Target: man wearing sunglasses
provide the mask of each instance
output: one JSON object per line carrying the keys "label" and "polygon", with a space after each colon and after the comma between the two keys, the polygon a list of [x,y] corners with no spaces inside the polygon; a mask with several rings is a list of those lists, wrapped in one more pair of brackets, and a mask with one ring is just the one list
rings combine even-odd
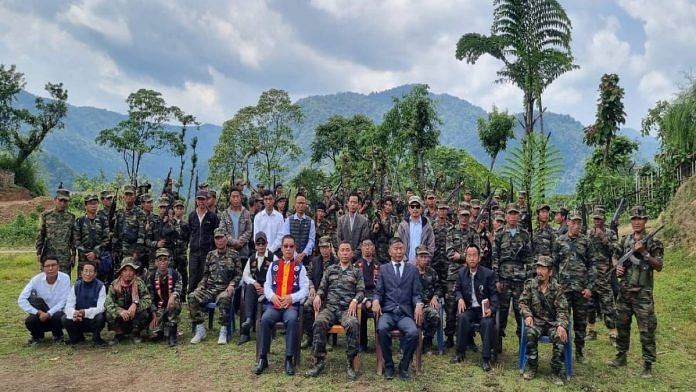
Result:
{"label": "man wearing sunglasses", "polygon": [[403,241],[405,249],[405,254],[409,263],[415,266],[416,260],[416,248],[420,245],[425,245],[430,254],[434,254],[435,246],[435,239],[433,229],[428,219],[422,215],[423,203],[420,197],[413,195],[408,200],[408,214],[400,224],[398,230],[398,237]]}

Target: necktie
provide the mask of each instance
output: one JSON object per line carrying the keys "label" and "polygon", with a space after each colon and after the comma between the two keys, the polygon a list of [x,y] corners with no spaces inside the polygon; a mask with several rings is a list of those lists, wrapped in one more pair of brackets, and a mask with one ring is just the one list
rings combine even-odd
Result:
{"label": "necktie", "polygon": [[400,281],[401,273],[400,274],[400,269],[401,263],[395,263],[396,271],[397,281]]}

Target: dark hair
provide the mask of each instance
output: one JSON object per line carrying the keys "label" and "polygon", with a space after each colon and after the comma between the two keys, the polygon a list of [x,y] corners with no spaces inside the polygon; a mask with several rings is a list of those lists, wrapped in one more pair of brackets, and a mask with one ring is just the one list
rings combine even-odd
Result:
{"label": "dark hair", "polygon": [[84,270],[84,267],[88,266],[92,266],[94,269],[96,273],[96,264],[90,261],[88,261],[86,262],[82,265],[82,269]]}
{"label": "dark hair", "polygon": [[343,241],[339,243],[339,249],[341,245],[346,244],[351,248],[352,251],[352,246],[350,242],[346,240]]}
{"label": "dark hair", "polygon": [[281,245],[287,239],[292,239],[294,243],[295,242],[295,238],[294,236],[290,234],[287,234],[283,236],[281,240]]}
{"label": "dark hair", "polygon": [[357,192],[354,191],[349,194],[347,199],[346,200],[347,202],[350,198],[351,197],[356,197],[358,199],[358,203],[360,203],[362,202],[362,198],[361,197]]}
{"label": "dark hair", "polygon": [[265,198],[266,196],[270,196],[274,198],[275,198],[275,195],[269,190],[265,189],[261,192],[261,196]]}
{"label": "dark hair", "polygon": [[391,204],[393,205],[394,203],[393,198],[390,196],[386,196],[381,200],[381,204],[382,206],[387,202],[393,203]]}
{"label": "dark hair", "polygon": [[467,245],[465,251],[468,251],[469,248],[475,248],[477,251],[477,255],[481,256],[480,255],[481,253],[481,249],[475,244],[473,243],[469,243],[471,244]]}
{"label": "dark hair", "polygon": [[47,260],[56,260],[54,261],[60,262],[59,261],[58,257],[54,254],[49,254],[41,258],[40,262],[42,267]]}
{"label": "dark hair", "polygon": [[274,189],[276,189],[280,187],[283,187],[283,184],[281,183],[276,183],[274,187]]}
{"label": "dark hair", "polygon": [[229,192],[227,193],[231,195],[233,192],[237,192],[240,193],[241,196],[242,191],[236,186],[232,186],[229,191]]}
{"label": "dark hair", "polygon": [[398,237],[393,237],[395,238],[390,239],[389,243],[389,247],[390,247],[395,244],[399,243],[403,245],[404,244],[402,239]]}

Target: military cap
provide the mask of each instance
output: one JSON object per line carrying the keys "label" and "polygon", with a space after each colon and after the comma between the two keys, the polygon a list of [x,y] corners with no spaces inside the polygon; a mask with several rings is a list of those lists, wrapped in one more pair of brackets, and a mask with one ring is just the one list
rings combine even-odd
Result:
{"label": "military cap", "polygon": [[642,206],[635,206],[631,208],[630,213],[630,219],[638,218],[643,219],[647,219],[648,217],[647,213],[644,207]]}
{"label": "military cap", "polygon": [[593,219],[600,219],[605,220],[605,210],[602,208],[596,207],[593,212]]}
{"label": "military cap", "polygon": [[526,196],[527,192],[526,194],[526,191],[522,190],[523,191],[519,191],[518,195],[521,196]]}
{"label": "military cap", "polygon": [[470,190],[468,190],[468,189],[464,191],[464,194],[467,195],[467,194],[470,195],[472,194]]}
{"label": "military cap", "polygon": [[582,215],[580,211],[578,210],[573,210],[569,212],[569,219],[572,220],[582,220]]}
{"label": "military cap", "polygon": [[416,254],[419,255],[424,254],[429,256],[430,254],[426,246],[422,245],[418,245],[416,249]]}
{"label": "military cap", "polygon": [[547,209],[549,211],[551,210],[550,206],[546,203],[541,203],[536,209],[536,211],[537,213],[543,209]]}
{"label": "military cap", "polygon": [[460,209],[458,213],[458,215],[470,215],[470,211],[467,209]]}
{"label": "military cap", "polygon": [[550,268],[552,268],[553,263],[553,259],[549,256],[545,255],[538,255],[536,258],[536,265],[545,267]]}
{"label": "military cap", "polygon": [[125,267],[131,267],[132,269],[137,271],[139,267],[136,263],[132,257],[129,256],[124,258],[121,262],[121,265],[117,272],[117,276],[118,275],[123,271]]}
{"label": "military cap", "polygon": [[217,192],[214,190],[208,190],[208,197],[212,197],[216,198],[217,196]]}
{"label": "military cap", "polygon": [[319,245],[320,247],[327,246],[331,246],[331,237],[329,236],[322,236],[319,240]]}
{"label": "military cap", "polygon": [[123,188],[124,193],[126,194],[130,193],[134,194],[136,193],[136,189],[135,186],[128,184],[130,185],[125,185]]}
{"label": "military cap", "polygon": [[113,198],[114,196],[113,192],[109,190],[102,190],[100,193],[100,198],[102,199]]}
{"label": "military cap", "polygon": [[90,194],[86,194],[84,198],[84,203],[86,204],[91,201],[98,201],[98,199],[97,195],[93,193],[88,193]]}
{"label": "military cap", "polygon": [[472,199],[471,202],[471,207],[474,208],[481,208],[481,203],[479,199]]}
{"label": "military cap", "polygon": [[222,228],[216,228],[214,231],[214,238],[219,238],[217,237],[225,236],[226,234],[224,229]]}
{"label": "military cap", "polygon": [[165,256],[169,257],[170,255],[170,253],[168,249],[166,248],[159,248],[156,250],[155,257],[157,258],[161,256]]}
{"label": "military cap", "polygon": [[209,186],[207,182],[203,182],[198,185],[198,189],[208,188]]}
{"label": "military cap", "polygon": [[423,204],[421,198],[415,195],[413,196],[412,196],[408,199],[408,203],[409,205],[413,203],[419,204],[422,208]]}
{"label": "military cap", "polygon": [[443,203],[439,203],[437,206],[438,209],[447,209],[450,207],[447,204]]}
{"label": "military cap", "polygon": [[56,191],[56,199],[61,200],[70,200],[70,192],[66,189],[61,188]]}
{"label": "military cap", "polygon": [[509,213],[518,213],[520,212],[518,207],[516,203],[508,203],[506,207],[506,212]]}
{"label": "military cap", "polygon": [[169,205],[169,198],[165,196],[164,196],[159,199],[158,204],[159,207],[168,207]]}
{"label": "military cap", "polygon": [[322,202],[320,202],[315,205],[315,210],[326,210],[326,207],[324,203]]}
{"label": "military cap", "polygon": [[179,199],[174,202],[174,207],[184,207],[184,205],[183,201]]}
{"label": "military cap", "polygon": [[196,193],[196,199],[207,199],[208,197],[208,192],[204,190],[198,190]]}
{"label": "military cap", "polygon": [[260,231],[256,234],[255,239],[255,243],[259,243],[259,241],[262,241],[263,243],[267,243],[267,237],[265,233],[266,232]]}
{"label": "military cap", "polygon": [[462,209],[470,209],[470,204],[467,202],[463,201],[459,203],[459,208]]}
{"label": "military cap", "polygon": [[498,210],[499,208],[499,203],[494,200],[493,199],[490,203],[490,209],[493,210]]}
{"label": "military cap", "polygon": [[495,215],[494,218],[495,221],[505,222],[505,219],[503,215]]}
{"label": "military cap", "polygon": [[153,199],[151,194],[147,193],[146,193],[142,195],[141,194],[140,200],[141,198],[141,202],[151,202]]}
{"label": "military cap", "polygon": [[567,216],[569,212],[569,210],[565,207],[559,207],[558,209],[551,211],[554,213],[560,213]]}
{"label": "military cap", "polygon": [[281,195],[276,198],[276,202],[280,201],[281,200],[286,200],[287,202],[288,198],[288,197],[283,194]]}
{"label": "military cap", "polygon": [[424,193],[424,194],[426,197],[431,196],[435,196],[435,194],[433,190],[426,190]]}

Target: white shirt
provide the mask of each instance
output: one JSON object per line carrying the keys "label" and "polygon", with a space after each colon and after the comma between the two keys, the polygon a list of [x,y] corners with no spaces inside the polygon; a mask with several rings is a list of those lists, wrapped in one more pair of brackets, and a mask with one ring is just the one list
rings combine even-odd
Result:
{"label": "white shirt", "polygon": [[[250,264],[249,259],[244,267],[242,279],[244,283],[253,285],[257,282],[252,276],[250,268]],[[255,251],[255,256],[257,260],[257,270],[260,271],[262,267],[265,257],[264,253],[260,255]],[[272,262],[278,259],[276,255],[271,254],[272,256]]]}
{"label": "white shirt", "polygon": [[[307,276],[305,267],[300,263],[299,283],[300,289],[296,292],[291,294],[292,302],[295,303],[299,302],[303,300],[308,296],[309,290],[309,280]],[[264,295],[269,302],[275,297],[275,292],[273,291],[272,280],[272,268],[269,268],[267,272],[266,280],[264,284]],[[287,263],[290,261],[280,261]]]}
{"label": "white shirt", "polygon": [[472,302],[472,306],[473,308],[477,307],[481,307],[477,299],[474,285],[475,277],[477,271],[473,271],[469,270],[469,275],[470,275],[469,279],[471,280],[471,288]]}
{"label": "white shirt", "polygon": [[58,272],[57,280],[52,284],[48,284],[45,273],[41,272],[33,277],[20,293],[18,300],[18,304],[22,310],[29,314],[37,314],[38,310],[30,305],[28,300],[32,290],[36,291],[37,295],[45,301],[49,308],[48,315],[52,315],[64,309],[70,290],[70,279],[68,275],[62,272]]}
{"label": "white shirt", "polygon": [[[105,308],[104,307],[106,296],[106,290],[103,284],[98,295],[97,303],[96,307],[89,308],[84,310],[85,312],[84,317],[87,319],[93,319],[97,315],[104,312]],[[73,314],[76,309],[75,308],[76,301],[75,286],[70,289],[65,308],[64,312],[67,319],[73,320]]]}
{"label": "white shirt", "polygon": [[268,248],[271,252],[275,252],[280,246],[280,241],[283,236],[278,236],[282,231],[284,219],[281,213],[274,209],[269,215],[265,209],[255,215],[254,222],[254,227],[253,238],[256,238],[256,234],[262,231],[265,233],[268,240]]}
{"label": "white shirt", "polygon": [[[400,279],[403,274],[405,263],[405,261],[399,262],[392,261],[392,265],[394,269],[395,275]],[[399,264],[398,275],[396,265]]]}

